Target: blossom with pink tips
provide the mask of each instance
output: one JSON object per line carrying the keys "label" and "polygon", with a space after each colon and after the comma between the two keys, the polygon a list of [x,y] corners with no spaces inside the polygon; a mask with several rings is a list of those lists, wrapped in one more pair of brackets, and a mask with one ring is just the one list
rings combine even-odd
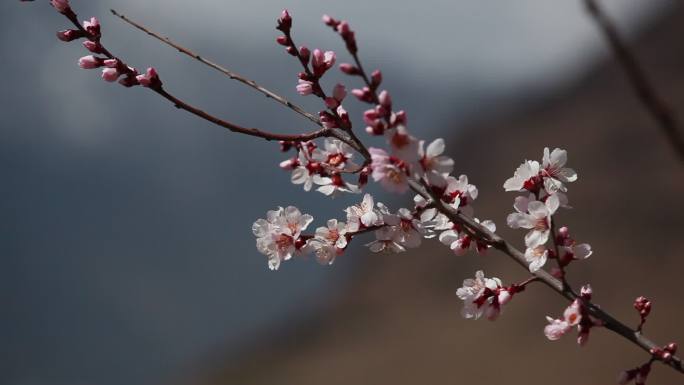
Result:
{"label": "blossom with pink tips", "polygon": [[419,141],[409,133],[407,128],[401,124],[393,131],[388,133],[388,140],[392,155],[407,163],[413,163],[419,160]]}
{"label": "blossom with pink tips", "polygon": [[102,67],[104,64],[104,60],[100,58],[96,57],[92,55],[88,55],[88,56],[81,57],[78,62],[79,67],[85,69],[92,69]]}
{"label": "blossom with pink tips", "polygon": [[146,73],[136,76],[136,80],[141,86],[153,88],[154,87],[161,86],[161,82],[159,78],[158,74],[155,68],[151,67],[146,70]]}
{"label": "blossom with pink tips", "polygon": [[490,321],[497,319],[501,311],[501,307],[500,298],[506,303],[510,300],[512,293],[501,294],[502,290],[508,292],[508,289],[503,287],[500,279],[496,278],[486,278],[482,270],[476,272],[474,279],[470,278],[463,281],[463,286],[457,290],[456,294],[464,303],[461,313],[464,318],[469,319],[478,319],[484,315]]}
{"label": "blossom with pink tips", "polygon": [[101,37],[101,26],[99,20],[95,17],[93,17],[89,20],[87,20],[83,22],[83,28],[89,33],[91,37],[97,40]]}
{"label": "blossom with pink tips", "polygon": [[121,75],[117,68],[104,68],[102,72],[102,77],[105,81],[110,82],[115,82]]}
{"label": "blossom with pink tips", "polygon": [[514,229],[522,228],[531,230],[525,235],[525,243],[528,248],[533,248],[546,243],[550,234],[551,216],[555,213],[559,206],[559,198],[555,195],[551,195],[543,202],[535,200],[533,196],[529,198],[521,196],[516,198],[514,206],[516,213],[509,214],[507,220],[508,226]]}
{"label": "blossom with pink tips", "polygon": [[565,192],[567,189],[564,184],[567,183],[577,181],[577,173],[571,168],[564,167],[567,161],[567,151],[557,148],[550,152],[548,148],[544,148],[544,152],[541,173],[544,179],[544,186],[549,195],[559,191]]}
{"label": "blossom with pink tips", "polygon": [[332,51],[328,51],[324,52],[318,49],[315,49],[312,54],[312,64],[314,75],[321,77],[320,76],[322,75],[334,65],[336,58],[336,54]]}
{"label": "blossom with pink tips", "polygon": [[420,160],[420,164],[424,173],[428,175],[435,174],[438,176],[445,176],[453,171],[454,161],[450,157],[443,155],[445,148],[445,144],[443,138],[438,138],[429,144],[425,150],[425,141],[420,141],[418,153]]}
{"label": "blossom with pink tips", "polygon": [[312,94],[313,90],[313,83],[309,81],[301,79],[299,79],[297,84],[296,89],[299,94],[304,96]]}
{"label": "blossom with pink tips", "polygon": [[306,214],[302,214],[295,206],[290,206],[286,208],[279,207],[278,209],[269,211],[266,219],[259,219],[253,224],[252,229],[254,234],[257,238],[256,244],[259,251],[268,257],[268,262],[270,270],[277,270],[282,262],[290,259],[295,253],[304,244],[300,242],[300,235],[308,226],[313,220],[313,216]]}
{"label": "blossom with pink tips", "polygon": [[378,148],[370,148],[369,151],[371,155],[372,163],[371,162],[372,173],[371,175],[375,182],[379,182],[383,187],[389,191],[399,193],[405,193],[408,189],[408,179],[406,171],[407,167],[403,161],[394,157],[389,156],[385,150]]}

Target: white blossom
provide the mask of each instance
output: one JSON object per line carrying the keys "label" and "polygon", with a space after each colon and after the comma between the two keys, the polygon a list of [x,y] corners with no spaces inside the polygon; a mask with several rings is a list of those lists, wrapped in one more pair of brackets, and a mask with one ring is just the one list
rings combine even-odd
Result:
{"label": "white blossom", "polygon": [[510,214],[507,218],[507,222],[510,227],[515,229],[520,228],[530,229],[525,238],[525,243],[528,248],[533,248],[537,246],[545,244],[549,238],[551,221],[551,216],[555,213],[559,206],[559,201],[557,195],[550,195],[545,202],[536,201],[532,195],[530,198],[520,196],[515,199],[514,207],[517,212]]}
{"label": "white blossom", "polygon": [[[439,237],[440,242],[450,247],[451,250],[457,255],[463,255],[472,248],[476,250],[479,253],[483,253],[490,246],[485,243],[476,239],[464,232],[460,232],[453,228],[441,233]],[[481,222],[477,218],[473,218],[475,222],[480,224],[491,232],[496,232],[496,226],[494,222],[490,220],[485,220]]]}
{"label": "white blossom", "polygon": [[262,254],[268,256],[269,267],[272,271],[278,269],[282,261],[289,260],[296,251],[296,244],[301,234],[313,220],[313,216],[306,214],[302,214],[295,206],[289,206],[284,209],[280,207],[276,210],[267,211],[267,219],[259,219],[253,224],[252,229],[254,234],[257,238],[256,242],[257,248]]}
{"label": "white blossom", "polygon": [[464,318],[469,319],[471,318],[478,319],[485,313],[490,320],[495,319],[500,311],[500,306],[497,293],[502,285],[501,281],[497,278],[486,278],[481,270],[476,272],[474,280],[470,278],[463,281],[463,286],[457,290],[456,294],[464,303],[461,313]]}
{"label": "white blossom", "polygon": [[362,201],[357,205],[351,206],[346,209],[347,219],[347,224],[350,231],[358,231],[361,226],[369,227],[383,224],[381,213],[374,207],[374,200],[371,194],[365,194]]}
{"label": "white blossom", "polygon": [[529,265],[529,270],[533,273],[537,271],[544,266],[547,260],[548,256],[548,251],[544,245],[540,245],[533,247],[528,247],[525,252],[525,258]]}
{"label": "white blossom", "polygon": [[335,197],[341,192],[354,193],[360,193],[359,188],[355,185],[344,181],[342,177],[338,174],[334,174],[330,176],[321,176],[317,174],[313,176],[313,182],[319,186],[317,190],[325,195]]}
{"label": "white blossom", "polygon": [[573,169],[564,167],[567,161],[567,151],[557,148],[550,153],[548,148],[545,148],[543,157],[541,174],[544,178],[544,186],[548,193],[552,194],[558,191],[568,191],[564,184],[565,183],[573,182],[577,180],[577,174]]}
{"label": "white blossom", "polygon": [[409,188],[406,170],[407,165],[402,161],[389,156],[383,149],[375,148],[370,148],[369,151],[371,155],[372,162],[371,164],[372,172],[371,176],[375,182],[379,182],[384,188],[391,192],[400,193],[406,192]]}
{"label": "white blossom", "polygon": [[376,240],[366,245],[371,249],[371,251],[376,253],[381,252],[391,252],[398,253],[406,250],[400,243],[402,240],[401,234],[398,233],[396,227],[392,226],[383,226],[374,232]]}
{"label": "white blossom", "polygon": [[526,189],[530,189],[534,183],[533,178],[538,176],[540,168],[539,162],[526,160],[516,170],[513,177],[509,178],[504,184],[503,188],[507,191],[522,191]]}
{"label": "white blossom", "polygon": [[351,160],[353,156],[353,152],[350,146],[338,139],[325,138],[324,143],[324,148],[315,150],[312,155],[312,159],[316,161],[324,164],[331,168],[341,170],[353,170],[359,167]]}
{"label": "white blossom", "polygon": [[407,129],[404,125],[399,125],[395,130],[387,131],[391,152],[394,156],[409,164],[419,160],[419,141],[414,137],[410,135]]}

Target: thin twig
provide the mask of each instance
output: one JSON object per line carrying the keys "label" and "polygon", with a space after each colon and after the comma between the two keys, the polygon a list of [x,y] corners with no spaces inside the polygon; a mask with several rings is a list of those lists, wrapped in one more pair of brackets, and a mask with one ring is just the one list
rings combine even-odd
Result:
{"label": "thin twig", "polygon": [[[176,107],[187,111],[201,118],[234,132],[261,138],[268,140],[299,141],[304,141],[326,136],[337,136],[334,131],[326,128],[322,128],[318,130],[303,134],[296,134],[292,135],[271,133],[254,128],[247,128],[216,117],[177,98],[169,93],[160,86],[151,89],[166,99],[172,102]],[[77,29],[81,31],[85,36],[89,36],[89,34],[80,23],[74,12],[70,14],[65,15]],[[108,58],[120,60],[103,46],[101,46],[102,54]]]}
{"label": "thin twig", "polygon": [[638,98],[659,125],[679,158],[684,164],[684,137],[679,124],[673,112],[658,94],[655,88],[651,83],[642,67],[621,37],[615,25],[596,0],[584,0],[585,7],[603,33],[615,56],[622,67]]}
{"label": "thin twig", "polygon": [[207,59],[185,47],[171,40],[170,38],[163,36],[119,13],[111,8],[111,13],[125,22],[160,41],[165,44],[194,59],[216,70],[232,79],[240,82],[260,92],[266,96],[285,106],[318,125],[321,125],[320,119],[312,114],[307,112],[301,107],[289,101],[283,97],[258,84],[254,81],[246,78],[227,68]]}
{"label": "thin twig", "polygon": [[218,118],[190,105],[170,94],[160,86],[158,89],[152,89],[157,93],[174,104],[175,107],[182,109],[210,122],[234,132],[257,137],[269,140],[290,141],[294,142],[305,141],[327,136],[333,136],[333,131],[326,128],[322,128],[308,133],[290,135],[265,132],[255,128],[246,128]]}

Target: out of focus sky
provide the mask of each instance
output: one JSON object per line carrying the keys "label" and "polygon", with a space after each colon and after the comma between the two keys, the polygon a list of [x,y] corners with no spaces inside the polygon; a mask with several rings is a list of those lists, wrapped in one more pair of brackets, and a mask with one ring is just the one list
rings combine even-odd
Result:
{"label": "out of focus sky", "polygon": [[[86,54],[78,43],[66,44],[55,40],[54,31],[69,26],[44,0],[32,4],[6,0],[0,6],[2,92],[0,96],[0,252],[0,296],[4,303],[0,324],[0,383],[12,385],[55,384],[156,384],[187,375],[216,351],[237,355],[252,339],[317,308],[356,268],[353,252],[330,268],[309,261],[286,263],[279,272],[268,271],[265,258],[257,253],[250,228],[253,221],[278,205],[295,204],[319,220],[342,215],[341,209],[356,198],[329,199],[288,184],[289,176],[276,167],[282,156],[275,145],[225,132],[174,108],[148,91],[105,84],[96,72],[78,69],[76,59]],[[319,21],[324,12],[350,21],[357,34],[367,68],[381,68],[396,104],[409,111],[409,126],[421,136],[456,135],[464,122],[566,87],[607,54],[604,43],[578,1],[519,0],[514,2],[465,0],[409,2],[377,1],[184,1],[71,1],[82,18],[97,15],[102,21],[105,46],[135,66],[156,66],[170,92],[234,122],[283,132],[312,129],[306,121],[115,20],[107,10],[113,8],[316,111],[318,102],[295,95],[297,64],[275,44],[274,21],[284,7],[292,11],[298,44],[339,51],[339,61],[346,61],[340,40]],[[604,0],[607,9],[630,36],[671,5],[674,1]]]}

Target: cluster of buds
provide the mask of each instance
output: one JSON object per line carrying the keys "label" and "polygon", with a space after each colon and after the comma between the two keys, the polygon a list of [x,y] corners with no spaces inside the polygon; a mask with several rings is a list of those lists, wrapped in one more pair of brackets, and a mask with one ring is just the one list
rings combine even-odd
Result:
{"label": "cluster of buds", "polygon": [[676,354],[677,348],[677,343],[671,343],[661,348],[654,348],[650,350],[653,359],[635,368],[621,372],[618,378],[618,385],[625,385],[633,381],[637,385],[645,385],[649,374],[650,374],[652,364],[654,359],[661,360],[666,363],[671,361],[674,354]]}
{"label": "cluster of buds", "polygon": [[325,25],[329,26],[335,31],[340,34],[345,43],[347,50],[353,55],[357,54],[358,49],[355,37],[355,33],[351,29],[347,21],[339,21],[335,19],[328,15],[323,15],[322,19]]}
{"label": "cluster of buds", "polygon": [[643,296],[639,296],[641,297],[636,298],[633,305],[635,309],[639,314],[640,318],[640,322],[637,328],[638,331],[641,331],[651,310],[651,301]]}
{"label": "cluster of buds", "polygon": [[502,307],[508,303],[516,293],[522,292],[525,288],[525,284],[518,285],[514,284],[507,287],[503,286],[500,278],[486,278],[481,270],[476,272],[474,279],[467,279],[463,281],[463,286],[457,290],[457,296],[465,302],[461,312],[463,317],[467,319],[478,319],[484,315],[488,320],[492,321],[496,320],[502,311]]}
{"label": "cluster of buds", "polygon": [[88,69],[102,68],[101,78],[108,82],[114,82],[118,80],[119,84],[128,87],[140,85],[159,90],[162,85],[155,68],[148,68],[144,74],[140,74],[137,70],[110,54],[101,43],[102,32],[100,21],[94,16],[79,25],[77,16],[70,6],[68,0],[52,0],[51,5],[59,12],[66,16],[76,25],[77,29],[70,29],[58,31],[56,35],[59,40],[69,42],[80,39],[84,39],[83,46],[92,54],[81,57],[78,61],[79,68]]}
{"label": "cluster of buds", "polygon": [[591,300],[592,294],[592,290],[589,285],[585,285],[581,289],[580,297],[574,300],[565,310],[562,318],[555,319],[551,317],[546,317],[549,324],[544,329],[544,333],[549,340],[554,341],[559,339],[576,326],[578,331],[577,343],[581,346],[585,345],[588,340],[591,328],[595,326],[601,326],[602,322],[594,319],[588,314],[588,310],[586,305]]}
{"label": "cluster of buds", "polygon": [[326,138],[321,149],[315,142],[311,141],[294,143],[290,142],[283,142],[280,147],[286,151],[292,149],[297,151],[296,155],[280,163],[280,167],[285,170],[291,171],[291,180],[293,184],[303,185],[305,191],[310,191],[314,184],[319,185],[317,191],[330,196],[335,196],[342,192],[353,193],[359,193],[360,191],[357,185],[345,182],[341,175],[359,170],[360,166],[353,162],[353,151],[349,145],[337,139]]}

